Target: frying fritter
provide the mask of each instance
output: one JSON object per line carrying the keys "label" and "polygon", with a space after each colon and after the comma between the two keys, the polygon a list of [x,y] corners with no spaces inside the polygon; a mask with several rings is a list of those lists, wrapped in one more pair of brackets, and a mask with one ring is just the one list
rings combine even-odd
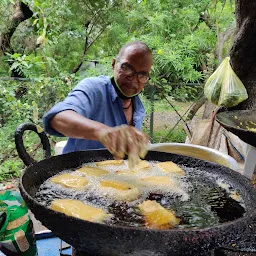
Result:
{"label": "frying fritter", "polygon": [[101,180],[103,181],[100,181],[98,192],[99,190],[100,195],[102,195],[106,196],[115,200],[126,201],[132,201],[138,198],[140,194],[140,192],[138,188],[128,183],[119,181],[111,180]]}
{"label": "frying fritter", "polygon": [[61,212],[67,215],[82,219],[87,221],[96,222],[101,222],[111,217],[111,214],[107,214],[104,210],[88,205],[78,200],[68,199],[57,199],[52,202],[50,206],[51,209],[56,211]]}
{"label": "frying fritter", "polygon": [[156,164],[156,166],[164,172],[167,173],[171,173],[180,175],[184,175],[185,174],[183,170],[176,164],[171,161],[167,161],[165,162],[161,162]]}
{"label": "frying fritter", "polygon": [[105,166],[114,165],[114,166],[118,165],[122,165],[124,164],[124,160],[107,160],[105,161],[95,162],[96,166]]}
{"label": "frying fritter", "polygon": [[138,164],[138,165],[135,166],[134,171],[146,170],[150,170],[150,166],[151,167],[149,163],[150,162],[148,162],[145,160],[140,160]]}
{"label": "frying fritter", "polygon": [[169,210],[168,210],[163,207],[158,203],[156,201],[146,200],[138,206],[139,210],[140,210],[141,214],[145,216],[145,221],[146,225],[148,228],[157,229],[167,229],[175,226],[179,224],[180,223],[180,219],[176,217],[174,213]]}
{"label": "frying fritter", "polygon": [[88,180],[84,177],[82,177],[70,174],[71,173],[65,173],[67,174],[62,174],[51,178],[50,181],[56,184],[62,185],[63,186],[67,188],[78,189],[80,190],[85,188],[88,184]]}
{"label": "frying fritter", "polygon": [[97,177],[109,174],[110,173],[106,170],[100,168],[88,166],[83,166],[83,167],[76,170],[78,172],[80,172],[87,175],[92,176],[97,176]]}
{"label": "frying fritter", "polygon": [[120,175],[127,175],[132,176],[136,174],[136,172],[135,171],[127,170],[119,170],[115,172],[115,174]]}

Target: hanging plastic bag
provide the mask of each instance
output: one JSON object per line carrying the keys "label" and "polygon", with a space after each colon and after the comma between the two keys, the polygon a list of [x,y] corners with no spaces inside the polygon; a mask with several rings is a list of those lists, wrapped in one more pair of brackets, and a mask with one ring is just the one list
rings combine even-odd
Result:
{"label": "hanging plastic bag", "polygon": [[229,62],[230,58],[227,56],[216,70],[208,79],[205,85],[204,90],[205,97],[214,104],[219,106],[232,107],[237,105],[241,102],[248,98],[248,95],[246,89],[241,81],[237,76],[233,70]]}
{"label": "hanging plastic bag", "polygon": [[4,252],[6,255],[29,256],[36,256],[38,255],[33,227],[33,224],[28,214],[28,209],[18,192],[7,191],[3,194],[0,194],[0,251]]}

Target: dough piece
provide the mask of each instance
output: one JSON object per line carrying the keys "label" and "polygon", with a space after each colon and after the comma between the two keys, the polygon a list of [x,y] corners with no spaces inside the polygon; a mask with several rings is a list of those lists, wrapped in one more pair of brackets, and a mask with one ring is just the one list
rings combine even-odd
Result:
{"label": "dough piece", "polygon": [[107,214],[104,210],[90,206],[78,200],[68,199],[59,199],[52,201],[52,202],[50,206],[51,209],[56,211],[61,212],[69,216],[71,216],[82,219],[87,221],[96,222],[101,222],[111,217],[112,216],[111,214]]}
{"label": "dough piece", "polygon": [[95,167],[87,166],[83,166],[82,168],[75,170],[78,172],[80,172],[87,175],[91,176],[95,176],[97,177],[109,174],[109,172],[103,169]]}
{"label": "dough piece", "polygon": [[124,160],[107,160],[105,161],[95,162],[96,166],[105,166],[114,165],[114,166],[118,165],[122,165],[124,164]]}
{"label": "dough piece", "polygon": [[164,172],[167,173],[171,173],[180,175],[184,175],[185,174],[183,170],[176,164],[171,161],[167,161],[165,162],[157,163],[156,166]]}
{"label": "dough piece", "polygon": [[88,180],[84,177],[82,177],[70,174],[71,173],[65,173],[67,174],[62,174],[51,178],[50,181],[54,183],[59,184],[67,188],[78,189],[83,189],[87,186],[88,182]]}
{"label": "dough piece", "polygon": [[138,198],[140,194],[140,192],[138,188],[128,183],[119,181],[111,180],[102,180],[101,182],[100,180],[99,190],[100,194],[106,196],[115,200],[126,201],[132,201]]}
{"label": "dough piece", "polygon": [[147,170],[148,170],[152,167],[151,166],[148,161],[144,160],[140,160],[138,165],[135,166],[134,171]]}
{"label": "dough piece", "polygon": [[125,170],[119,170],[115,172],[115,174],[120,175],[126,175],[133,176],[137,173],[135,171]]}
{"label": "dough piece", "polygon": [[168,210],[163,207],[158,203],[156,201],[146,200],[138,206],[139,210],[140,210],[141,214],[145,216],[145,221],[146,225],[148,228],[157,229],[167,229],[175,226],[179,224],[180,223],[180,219],[176,217],[174,213],[169,210]]}

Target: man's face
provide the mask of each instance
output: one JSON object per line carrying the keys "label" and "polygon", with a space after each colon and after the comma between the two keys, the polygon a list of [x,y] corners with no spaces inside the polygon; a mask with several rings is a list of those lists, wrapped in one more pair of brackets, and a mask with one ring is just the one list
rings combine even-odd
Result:
{"label": "man's face", "polygon": [[148,79],[150,70],[152,65],[152,54],[146,53],[140,49],[136,48],[136,45],[134,45],[126,48],[119,61],[113,60],[112,65],[116,77],[116,81],[124,94],[127,96],[131,96],[138,93],[142,91]]}

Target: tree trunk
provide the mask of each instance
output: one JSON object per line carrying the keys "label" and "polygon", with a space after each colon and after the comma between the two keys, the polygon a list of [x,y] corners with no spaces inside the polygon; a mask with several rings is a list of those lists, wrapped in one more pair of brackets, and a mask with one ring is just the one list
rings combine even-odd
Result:
{"label": "tree trunk", "polygon": [[[32,18],[33,13],[30,9],[29,6],[24,3],[20,1],[19,1],[14,4],[13,9],[13,14],[10,23],[9,28],[7,31],[0,35],[0,50],[3,52],[4,56],[6,52],[7,52],[13,55],[14,51],[11,45],[11,38],[19,24],[25,20],[30,18],[31,16]],[[12,76],[15,77],[21,77],[21,76],[16,70],[12,70]],[[9,64],[12,65],[12,63]]]}
{"label": "tree trunk", "polygon": [[247,100],[235,107],[235,109],[256,109],[256,49],[255,45],[256,45],[256,0],[236,0],[236,19],[237,23],[236,32],[232,48],[230,52],[231,64],[235,72],[241,80],[246,88],[249,96]]}

